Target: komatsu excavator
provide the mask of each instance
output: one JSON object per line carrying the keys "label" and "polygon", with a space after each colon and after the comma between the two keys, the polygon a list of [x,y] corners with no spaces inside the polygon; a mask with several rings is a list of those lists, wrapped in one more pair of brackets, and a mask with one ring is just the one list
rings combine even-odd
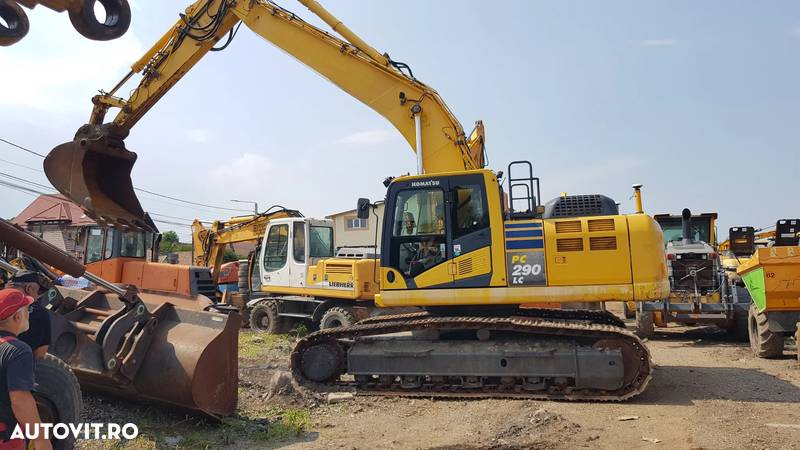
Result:
{"label": "komatsu excavator", "polygon": [[[625,400],[643,391],[651,377],[650,355],[643,343],[616,317],[604,311],[519,308],[543,303],[598,303],[606,301],[646,301],[666,298],[670,291],[661,232],[654,219],[642,213],[620,215],[615,201],[602,195],[563,196],[542,205],[538,181],[529,162],[510,163],[503,189],[501,173],[485,169],[484,130],[480,121],[469,137],[436,92],[415,78],[408,66],[376,51],[314,0],[299,0],[344,39],[309,24],[295,14],[268,0],[197,0],[180,19],[133,67],[131,71],[111,92],[96,96],[90,122],[78,130],[74,140],[54,148],[44,163],[50,182],[100,221],[145,228],[144,213],[131,187],[130,172],[137,155],[125,148],[124,140],[135,123],[227,33],[229,42],[241,22],[389,120],[417,153],[418,174],[388,180],[380,260],[369,280],[355,279],[334,287],[356,291],[365,280],[380,286],[374,302],[383,307],[414,306],[426,309],[422,312],[370,318],[350,326],[321,330],[300,340],[292,354],[292,370],[297,380],[308,387],[325,390],[354,387],[362,391],[386,395],[510,397],[583,400]],[[289,265],[290,227],[272,221],[264,239],[260,272],[262,281],[276,282],[295,273],[307,284],[327,281],[339,267],[296,273]],[[142,75],[128,99],[113,96],[136,73]],[[110,107],[121,108],[114,120],[105,123],[105,116]],[[360,201],[360,215],[369,214],[369,201]]]}

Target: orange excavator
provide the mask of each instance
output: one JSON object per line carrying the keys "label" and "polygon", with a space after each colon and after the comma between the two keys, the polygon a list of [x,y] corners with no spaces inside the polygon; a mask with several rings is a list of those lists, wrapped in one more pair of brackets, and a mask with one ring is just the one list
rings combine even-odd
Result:
{"label": "orange excavator", "polygon": [[203,296],[185,296],[163,292],[140,290],[132,285],[115,284],[87,270],[85,266],[65,252],[5,221],[0,219],[0,242],[76,278],[84,277],[98,287],[85,290],[54,286],[39,299],[50,313],[52,341],[48,352],[66,362],[78,378],[82,388],[196,411],[215,417],[229,415],[236,410],[238,391],[238,332],[240,321],[238,313],[218,312],[211,301]]}
{"label": "orange excavator", "polygon": [[162,263],[157,262],[160,235],[140,230],[125,230],[113,227],[89,227],[84,252],[84,263],[88,271],[111,282],[134,285],[141,290],[157,291],[188,296],[204,295],[212,300],[215,296],[215,290],[211,272],[208,267]]}

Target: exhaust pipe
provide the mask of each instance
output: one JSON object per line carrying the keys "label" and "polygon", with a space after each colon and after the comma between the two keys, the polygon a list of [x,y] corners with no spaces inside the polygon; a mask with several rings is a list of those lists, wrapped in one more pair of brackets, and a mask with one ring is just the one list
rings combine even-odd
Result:
{"label": "exhaust pipe", "polygon": [[236,410],[238,396],[238,334],[240,319],[238,313],[224,314],[177,308],[169,295],[139,294],[134,286],[118,286],[88,272],[84,266],[56,247],[0,219],[0,240],[75,277],[84,276],[104,288],[91,291],[55,287],[48,292],[45,298],[51,319],[51,353],[68,363],[85,389],[105,392],[135,400],[143,400],[201,412],[213,417],[229,416]]}
{"label": "exhaust pipe", "polygon": [[690,244],[693,242],[692,229],[691,211],[687,208],[684,208],[682,212],[682,244]]}

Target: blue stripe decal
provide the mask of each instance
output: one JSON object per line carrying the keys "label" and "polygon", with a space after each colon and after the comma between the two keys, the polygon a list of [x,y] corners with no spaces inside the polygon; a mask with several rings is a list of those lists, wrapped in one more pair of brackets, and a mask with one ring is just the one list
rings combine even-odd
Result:
{"label": "blue stripe decal", "polygon": [[533,222],[531,223],[505,223],[505,228],[541,228],[543,223],[539,222]]}
{"label": "blue stripe decal", "polygon": [[530,230],[508,231],[505,232],[505,237],[508,238],[533,237],[539,237],[543,236],[543,232],[540,228],[536,230]]}
{"label": "blue stripe decal", "polygon": [[523,240],[521,241],[506,241],[506,249],[539,249],[543,248],[543,240]]}

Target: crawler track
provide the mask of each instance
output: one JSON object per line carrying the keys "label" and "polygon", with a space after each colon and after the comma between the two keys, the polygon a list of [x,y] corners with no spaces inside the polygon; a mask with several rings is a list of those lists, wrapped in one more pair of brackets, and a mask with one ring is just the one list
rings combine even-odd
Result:
{"label": "crawler track", "polygon": [[[643,343],[632,333],[619,326],[620,320],[608,313],[595,311],[523,310],[511,317],[471,316],[437,316],[424,312],[371,318],[349,327],[321,330],[307,336],[298,342],[291,356],[293,376],[302,385],[316,391],[354,390],[360,394],[390,396],[411,396],[465,398],[516,398],[582,401],[625,401],[643,392],[651,378],[650,355]],[[378,377],[347,377],[347,351],[353,343],[359,339],[394,333],[422,331],[426,330],[443,331],[447,332],[488,330],[492,334],[513,333],[531,341],[552,339],[589,345],[595,349],[620,349],[624,363],[624,378],[620,388],[612,391],[578,388],[567,385],[550,385],[545,389],[531,390],[518,380],[514,382],[487,379],[476,386],[465,386],[462,377],[434,376],[426,377],[415,386],[404,385],[402,375]],[[321,348],[330,356],[326,361],[335,366],[331,371],[333,375],[324,381],[316,382],[308,378],[303,371],[304,358],[309,350]],[[396,344],[401,348],[402,340]]]}

